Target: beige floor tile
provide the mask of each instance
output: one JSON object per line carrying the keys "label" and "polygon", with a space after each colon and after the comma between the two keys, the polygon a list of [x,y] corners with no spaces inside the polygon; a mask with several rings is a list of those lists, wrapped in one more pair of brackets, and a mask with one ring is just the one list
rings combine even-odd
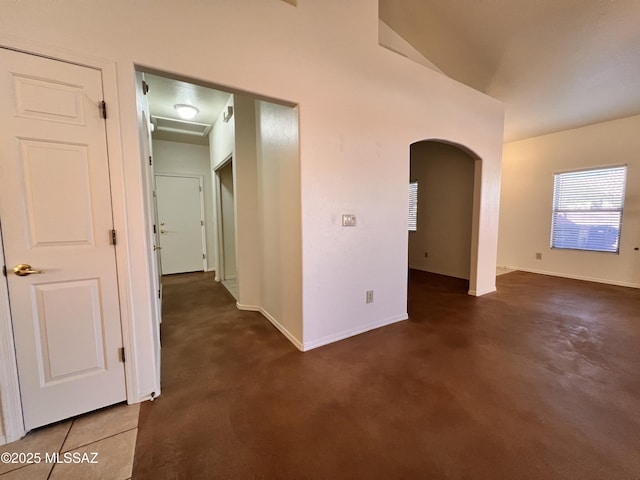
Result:
{"label": "beige floor tile", "polygon": [[[0,446],[0,453],[8,452],[33,453],[39,453],[44,457],[45,453],[59,452],[72,423],[70,420],[35,430],[28,433],[24,438],[6,445]],[[19,464],[5,463],[0,463],[0,474],[8,472],[24,466]]]}
{"label": "beige floor tile", "polygon": [[63,446],[62,451],[68,451],[97,441],[137,427],[139,411],[139,404],[129,405],[121,404],[100,410],[96,412],[84,415],[75,419],[68,436]]}
{"label": "beige floor tile", "polygon": [[[55,465],[49,480],[123,480],[131,478],[137,430],[133,429],[74,450],[68,453],[81,455],[86,453],[90,459],[96,452],[95,464],[87,463],[59,463]],[[61,456],[61,462],[63,459],[64,452]]]}
{"label": "beige floor tile", "polygon": [[0,480],[47,480],[50,472],[54,464],[41,462],[41,463],[29,465],[0,475]]}

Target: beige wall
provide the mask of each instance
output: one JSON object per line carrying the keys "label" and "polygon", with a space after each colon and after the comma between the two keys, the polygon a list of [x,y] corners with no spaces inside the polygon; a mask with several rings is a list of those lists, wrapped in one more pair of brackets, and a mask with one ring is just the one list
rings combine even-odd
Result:
{"label": "beige wall", "polygon": [[[624,285],[640,287],[640,251],[634,250],[640,243],[640,115],[506,144],[504,150],[498,265],[530,271]],[[626,194],[619,254],[555,249],[550,249],[550,235],[554,172],[619,164],[628,164]],[[535,253],[542,253],[542,260],[536,260]]]}
{"label": "beige wall", "polygon": [[[193,3],[186,12],[180,3],[114,0],[107,2],[53,2],[0,0],[0,43],[55,56],[93,56],[113,62],[117,76],[118,104],[110,109],[120,123],[123,154],[127,161],[122,182],[127,196],[128,234],[131,240],[131,297],[136,323],[148,323],[139,291],[150,291],[144,262],[136,260],[144,255],[144,215],[141,190],[138,138],[136,129],[134,71],[135,65],[273,99],[287,101],[298,106],[300,139],[299,147],[302,290],[296,302],[301,303],[305,348],[310,348],[406,318],[406,272],[408,255],[406,221],[409,145],[422,139],[440,139],[465,145],[483,160],[477,235],[478,255],[472,270],[472,290],[478,294],[494,291],[503,126],[503,104],[378,45],[378,0],[351,0],[299,1],[297,8],[279,1],[251,0]],[[356,213],[359,226],[347,230],[339,224],[342,213]],[[151,22],[157,31],[171,31],[171,35],[149,37],[139,26]],[[375,303],[365,305],[365,290],[375,289]],[[100,28],[95,28],[95,18],[100,19]]]}
{"label": "beige wall", "polygon": [[410,177],[411,181],[418,180],[418,204],[417,231],[409,233],[409,267],[444,275],[468,279],[470,274],[472,224],[473,220],[474,159],[467,153],[452,145],[434,142],[421,142],[411,146],[411,164]]}
{"label": "beige wall", "polygon": [[302,253],[300,194],[300,172],[298,156],[298,114],[296,109],[261,101],[256,104],[256,128],[259,219],[262,261],[261,304],[264,313],[277,322],[277,326],[301,348],[303,343],[302,300]]}
{"label": "beige wall", "polygon": [[235,151],[234,155],[236,179],[236,222],[238,287],[239,293],[238,303],[240,307],[245,308],[260,307],[262,300],[261,296],[262,264],[261,239],[259,225],[258,171],[257,160],[255,99],[240,95],[234,95]]}
{"label": "beige wall", "polygon": [[208,270],[215,270],[215,246],[214,211],[212,201],[212,178],[210,167],[209,148],[205,146],[161,140],[153,140],[153,151],[155,174],[164,173],[169,173],[199,175],[203,177],[203,188],[207,265]]}

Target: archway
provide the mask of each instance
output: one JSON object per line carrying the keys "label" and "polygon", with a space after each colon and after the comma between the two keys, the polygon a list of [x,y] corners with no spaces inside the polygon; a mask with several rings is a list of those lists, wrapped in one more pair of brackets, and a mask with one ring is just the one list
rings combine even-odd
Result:
{"label": "archway", "polygon": [[461,145],[446,141],[429,139],[416,142],[410,146],[410,181],[417,192],[417,207],[415,231],[409,231],[409,268],[469,280],[469,294],[475,291],[478,251],[478,231],[481,160],[474,152]]}

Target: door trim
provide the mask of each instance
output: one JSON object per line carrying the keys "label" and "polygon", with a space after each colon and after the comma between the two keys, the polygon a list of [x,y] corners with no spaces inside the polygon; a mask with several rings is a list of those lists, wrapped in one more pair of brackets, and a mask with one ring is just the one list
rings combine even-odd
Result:
{"label": "door trim", "polygon": [[[159,385],[152,385],[149,392],[141,392],[134,340],[135,336],[135,326],[132,319],[134,307],[131,276],[132,240],[128,223],[135,223],[135,218],[128,222],[125,197],[125,168],[120,121],[118,89],[118,75],[115,62],[51,47],[24,39],[11,38],[0,35],[0,47],[50,59],[95,69],[101,72],[102,77],[103,97],[108,107],[108,114],[105,123],[105,130],[111,180],[111,196],[114,227],[119,234],[116,248],[116,260],[121,328],[124,348],[133,354],[128,355],[125,365],[125,384],[128,403],[136,403],[160,394]],[[15,402],[15,393],[19,391],[17,366],[15,362],[13,335],[4,335],[12,330],[11,317],[8,308],[8,292],[5,280],[0,288],[0,332],[5,340],[0,342],[0,388],[2,394],[2,413],[5,430],[5,442],[17,440],[25,434],[21,401]],[[133,63],[130,68],[132,79],[131,85],[132,91],[134,86]]]}
{"label": "door trim", "polygon": [[[233,162],[233,153],[229,155],[213,169],[214,175],[215,216],[216,217],[215,221],[216,223],[215,227],[217,239],[217,259],[217,269],[215,273],[215,281],[220,282],[225,280],[224,244],[222,222],[223,222],[222,209],[220,171],[231,163]],[[235,192],[234,194],[234,203],[235,201]],[[235,181],[235,173],[234,175],[234,183]],[[234,213],[235,211],[235,204],[234,206]]]}
{"label": "door trim", "polygon": [[[9,305],[8,285],[6,277],[0,279],[0,402],[2,409],[1,414],[4,421],[4,432],[0,431],[0,445],[20,439],[26,433],[22,419],[22,407],[17,372],[17,366],[13,338],[13,327],[11,321]],[[0,229],[0,261],[5,265],[2,237],[2,233]]]}

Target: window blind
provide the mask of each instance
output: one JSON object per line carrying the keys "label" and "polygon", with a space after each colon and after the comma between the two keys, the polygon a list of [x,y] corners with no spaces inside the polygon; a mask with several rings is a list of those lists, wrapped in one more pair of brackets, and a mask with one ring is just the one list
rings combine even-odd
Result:
{"label": "window blind", "polygon": [[418,190],[418,182],[416,181],[409,184],[408,221],[408,231],[417,231],[417,212],[418,196],[417,198]]}
{"label": "window blind", "polygon": [[618,253],[626,179],[626,166],[608,168],[594,169],[554,174],[554,186],[551,247],[555,248],[610,252]]}

